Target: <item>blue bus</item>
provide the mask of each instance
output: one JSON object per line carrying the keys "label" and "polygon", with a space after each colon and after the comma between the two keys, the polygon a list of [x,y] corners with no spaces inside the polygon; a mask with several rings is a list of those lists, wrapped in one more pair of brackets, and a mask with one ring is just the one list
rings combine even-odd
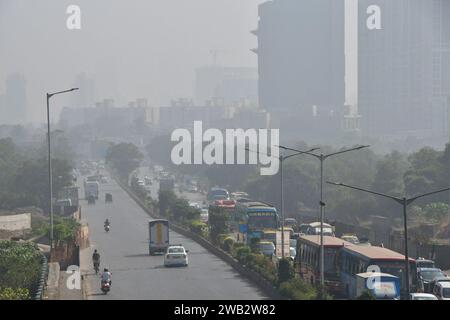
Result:
{"label": "blue bus", "polygon": [[244,203],[238,203],[236,207],[236,213],[237,217],[240,221],[240,231],[246,234],[247,243],[251,243],[252,238],[257,238],[261,239],[264,231],[267,230],[277,230],[279,226],[279,217],[276,208],[265,203],[259,202],[246,202]]}
{"label": "blue bus", "polygon": [[[377,266],[380,272],[392,275],[399,278],[401,291],[403,294],[406,290],[405,273],[405,257],[401,254],[386,248],[375,246],[352,245],[345,246],[340,250],[339,257],[339,268],[341,280],[345,295],[350,298],[356,294],[353,291],[354,285],[357,280],[357,275],[368,271],[368,266]],[[417,288],[417,273],[415,259],[410,259],[410,284],[411,292],[415,292]]]}

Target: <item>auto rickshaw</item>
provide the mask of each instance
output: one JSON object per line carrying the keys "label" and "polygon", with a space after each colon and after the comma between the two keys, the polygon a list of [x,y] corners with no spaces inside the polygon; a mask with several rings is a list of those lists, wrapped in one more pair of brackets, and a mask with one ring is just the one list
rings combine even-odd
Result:
{"label": "auto rickshaw", "polygon": [[108,193],[106,193],[105,196],[105,203],[111,202],[113,201],[112,198],[112,194]]}

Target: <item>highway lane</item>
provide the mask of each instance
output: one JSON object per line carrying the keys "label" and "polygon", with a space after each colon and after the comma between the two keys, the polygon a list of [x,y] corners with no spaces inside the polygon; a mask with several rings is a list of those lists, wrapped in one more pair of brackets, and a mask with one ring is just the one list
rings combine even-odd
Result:
{"label": "highway lane", "polygon": [[[99,199],[95,205],[88,205],[86,201],[82,200],[82,216],[89,222],[91,248],[83,251],[81,267],[87,274],[87,299],[173,299],[200,300],[233,299],[241,300],[250,299],[268,299],[258,289],[237,273],[227,264],[193,241],[174,232],[170,232],[171,243],[182,243],[189,252],[189,266],[184,268],[164,268],[162,256],[149,256],[147,243],[148,235],[147,224],[149,217],[115,182],[111,181],[107,184],[101,184]],[[101,255],[101,268],[108,267],[112,273],[112,291],[106,295],[101,294],[99,276],[94,273],[92,267],[91,256],[93,249],[97,249]],[[107,234],[103,228],[103,222],[107,217],[111,222],[111,231]],[[106,192],[113,194],[113,203],[104,203],[104,196]]]}

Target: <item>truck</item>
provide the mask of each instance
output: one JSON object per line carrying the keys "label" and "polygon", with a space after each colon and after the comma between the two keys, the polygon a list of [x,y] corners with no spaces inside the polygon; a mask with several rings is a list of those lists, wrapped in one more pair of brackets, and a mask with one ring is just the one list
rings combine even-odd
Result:
{"label": "truck", "polygon": [[84,187],[85,191],[85,198],[87,199],[90,197],[88,196],[93,196],[96,200],[98,199],[99,189],[99,183],[96,181],[85,181]]}
{"label": "truck", "polygon": [[149,230],[149,255],[153,255],[158,252],[159,253],[164,253],[169,245],[169,224],[168,220],[160,219],[155,220],[150,220],[148,224]]}
{"label": "truck", "polygon": [[377,300],[400,300],[400,278],[390,274],[378,272],[366,272],[364,273],[360,273],[356,275],[356,296],[352,298],[357,298],[361,296],[364,292],[369,291],[373,297]]}

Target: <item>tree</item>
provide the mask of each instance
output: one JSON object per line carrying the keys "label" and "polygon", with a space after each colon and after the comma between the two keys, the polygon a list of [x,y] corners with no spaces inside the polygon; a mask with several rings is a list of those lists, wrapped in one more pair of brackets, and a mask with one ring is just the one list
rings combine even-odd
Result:
{"label": "tree", "polygon": [[138,168],[143,158],[143,155],[135,145],[131,143],[120,143],[118,144],[113,144],[107,149],[106,156],[106,163],[110,166],[115,169],[118,174],[120,179],[128,182],[128,177],[134,170]]}
{"label": "tree", "polygon": [[228,222],[229,224],[229,216],[224,209],[216,207],[210,207],[209,214],[209,219],[208,217],[210,228],[210,236],[213,242],[217,243],[220,236],[229,232]]}

